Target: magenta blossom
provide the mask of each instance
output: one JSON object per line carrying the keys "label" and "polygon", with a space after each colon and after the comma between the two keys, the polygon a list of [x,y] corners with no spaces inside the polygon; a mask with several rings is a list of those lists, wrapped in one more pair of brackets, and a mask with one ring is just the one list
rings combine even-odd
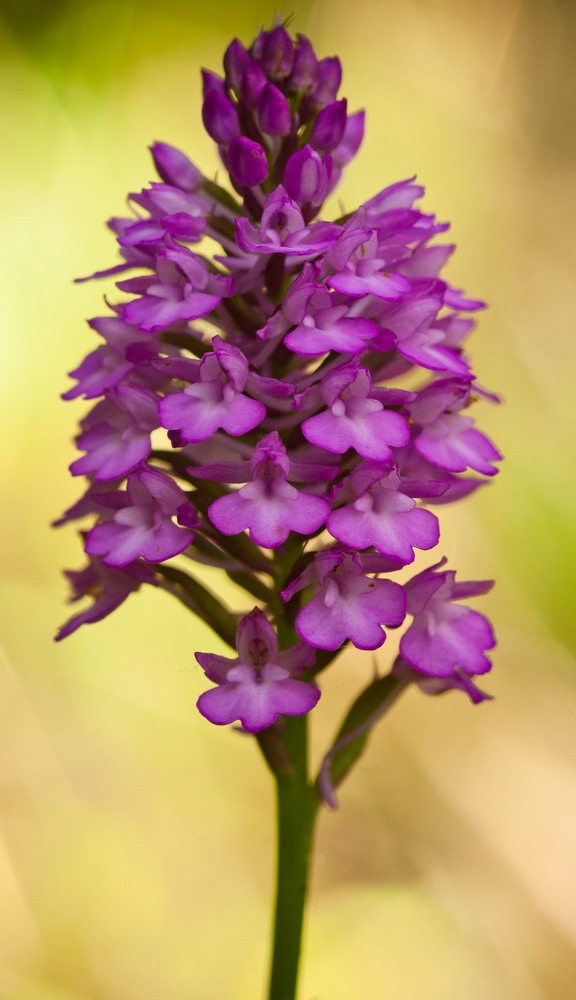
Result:
{"label": "magenta blossom", "polygon": [[415,437],[414,446],[422,457],[451,472],[464,472],[468,467],[490,477],[498,472],[493,463],[503,458],[500,453],[486,436],[476,429],[472,418],[461,415],[460,410],[470,403],[472,389],[470,384],[453,379],[444,379],[433,383],[419,393],[417,398],[409,406],[412,418],[421,429]]}
{"label": "magenta blossom", "polygon": [[406,445],[410,436],[408,424],[403,416],[386,408],[378,398],[378,389],[373,389],[369,369],[355,364],[349,364],[333,370],[323,380],[317,388],[321,399],[329,408],[303,421],[302,432],[307,440],[318,447],[341,454],[352,448],[363,458],[381,462],[392,458],[391,447]]}
{"label": "magenta blossom", "polygon": [[387,301],[394,301],[400,299],[410,291],[410,282],[400,274],[387,271],[385,259],[377,255],[378,240],[376,231],[360,227],[350,229],[341,236],[339,243],[335,246],[333,255],[327,257],[327,265],[339,266],[342,257],[346,263],[328,278],[328,284],[336,291],[354,298],[359,298],[368,295]]}
{"label": "magenta blossom", "polygon": [[[108,493],[98,499],[103,506],[109,506],[114,511],[112,519],[96,525],[88,534],[85,548],[88,555],[101,557],[103,566],[124,567],[141,556],[148,562],[161,562],[179,554],[187,548],[193,537],[191,529],[198,525],[198,516],[184,493],[171,478],[154,469],[144,466],[128,478],[127,490],[114,493]],[[175,515],[183,528],[172,523]]]}
{"label": "magenta blossom", "polygon": [[87,453],[72,464],[69,469],[75,475],[91,475],[97,480],[113,480],[126,475],[148,458],[151,448],[151,432],[158,426],[157,409],[157,397],[150,391],[134,384],[127,383],[107,392],[105,399],[101,400],[82,422],[83,431],[77,439],[77,447]]}
{"label": "magenta blossom", "polygon": [[287,540],[290,530],[306,535],[315,533],[324,523],[330,511],[328,500],[299,491],[287,481],[290,473],[290,463],[277,432],[272,432],[260,441],[256,447],[251,462],[252,481],[237,491],[215,501],[208,510],[210,519],[217,529],[225,535],[233,535],[248,529],[252,539],[261,546],[275,548]]}
{"label": "magenta blossom", "polygon": [[385,642],[386,636],[382,626],[398,627],[404,619],[406,611],[406,600],[402,587],[395,582],[366,577],[363,559],[351,551],[334,549],[317,555],[308,568],[281,596],[288,601],[299,589],[312,585],[317,593],[299,612],[296,619],[296,630],[303,640],[318,648],[332,650],[340,648],[349,638],[357,648],[371,650],[378,648]]}
{"label": "magenta blossom", "polygon": [[367,345],[367,341],[375,338],[379,329],[372,320],[347,314],[350,307],[346,304],[336,304],[336,299],[325,286],[312,281],[308,284],[300,285],[297,292],[291,296],[293,302],[283,304],[287,319],[299,323],[284,339],[285,345],[292,351],[300,355],[319,356],[331,351],[337,351],[344,354],[361,352]]}
{"label": "magenta blossom", "polygon": [[256,608],[238,624],[236,643],[238,656],[232,659],[214,654],[196,653],[196,659],[210,680],[214,681],[218,686],[202,694],[198,700],[198,709],[211,723],[224,726],[238,720],[247,732],[258,732],[274,724],[280,715],[303,715],[310,711],[320,699],[320,691],[312,684],[296,679],[314,660],[314,652],[301,642],[280,653],[274,631],[261,611]]}
{"label": "magenta blossom", "polygon": [[145,332],[157,332],[178,321],[190,321],[206,315],[219,305],[224,294],[231,294],[232,286],[230,281],[213,279],[204,261],[186,248],[177,245],[168,249],[162,249],[156,258],[155,267],[156,273],[154,277],[130,278],[117,284],[121,290],[141,295],[124,305],[122,312],[123,319],[138,326]]}
{"label": "magenta blossom", "polygon": [[494,647],[496,643],[490,623],[484,616],[463,605],[452,602],[486,593],[493,585],[493,581],[483,581],[456,583],[454,571],[437,572],[446,563],[445,559],[413,578],[406,586],[408,602],[407,611],[415,619],[401,640],[400,649],[402,656],[410,666],[434,677],[449,677],[459,670],[468,675],[481,674],[490,670],[492,664],[484,652]]}
{"label": "magenta blossom", "polygon": [[83,625],[101,621],[124,602],[130,594],[138,590],[143,583],[157,585],[152,568],[138,560],[120,569],[108,569],[97,559],[91,558],[85,568],[79,571],[65,571],[65,575],[71,585],[72,590],[71,603],[88,596],[93,598],[92,604],[82,611],[71,617],[65,625],[60,628],[55,639],[59,641],[70,635]]}
{"label": "magenta blossom", "polygon": [[[414,548],[429,549],[437,544],[439,537],[438,519],[431,512],[418,507],[415,500],[405,492],[405,487],[396,471],[382,467],[363,465],[350,477],[349,486],[354,498],[353,502],[331,512],[327,525],[328,531],[341,543],[363,549],[373,546],[380,554],[404,564],[414,561]],[[416,485],[416,496],[420,491]],[[408,493],[413,489],[410,483]]]}
{"label": "magenta blossom", "polygon": [[289,197],[280,185],[268,196],[259,227],[255,227],[245,218],[236,219],[236,236],[239,247],[244,251],[269,254],[276,253],[301,257],[312,257],[326,250],[335,243],[341,231],[340,227],[332,223],[318,222],[306,227],[300,208]]}
{"label": "magenta blossom", "polygon": [[183,391],[168,395],[159,403],[159,417],[161,425],[170,430],[177,430],[181,442],[196,442],[208,439],[220,428],[235,436],[242,435],[256,427],[266,415],[266,408],[262,402],[251,398],[243,393],[249,377],[249,366],[244,354],[237,348],[216,336],[213,341],[214,353],[205,354],[200,362],[190,362],[188,368],[193,382]]}

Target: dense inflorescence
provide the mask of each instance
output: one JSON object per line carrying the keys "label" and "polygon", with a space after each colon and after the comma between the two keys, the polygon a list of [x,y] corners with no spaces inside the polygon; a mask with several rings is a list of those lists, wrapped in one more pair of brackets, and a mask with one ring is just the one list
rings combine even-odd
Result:
{"label": "dense inflorescence", "polygon": [[[488,590],[489,582],[459,583],[441,560],[402,585],[389,576],[415,561],[415,550],[431,550],[439,541],[438,517],[428,507],[461,499],[495,473],[500,454],[466,411],[480,394],[464,344],[484,303],[466,297],[439,276],[455,246],[434,240],[449,227],[415,207],[424,191],[412,178],[395,183],[334,222],[318,215],[362,141],[365,118],[338,96],[342,73],[338,58],[318,59],[308,39],[278,25],[260,34],[248,50],[235,39],[224,55],[224,76],[203,71],[203,123],[217,147],[234,193],[204,176],[182,151],[159,141],[150,148],[160,180],[129,197],[133,215],[110,219],[123,262],[90,277],[118,276],[116,287],[127,296],[88,323],[103,341],[71,374],[76,384],[63,397],[98,400],[82,421],[72,475],[88,477],[88,489],[61,521],[96,515],[96,523],[82,535],[89,565],[69,574],[75,600],[90,595],[94,601],[61,629],[58,638],[107,615],[143,584],[167,589],[203,618],[232,646],[237,626],[235,659],[199,652],[196,660],[216,686],[199,697],[199,710],[216,725],[239,721],[247,731],[261,732],[283,715],[306,714],[319,700],[314,679],[346,643],[373,651],[409,617],[393,672],[433,693],[458,687],[476,701],[484,698],[471,679],[489,670],[494,637],[488,619],[459,602]],[[245,616],[234,615],[202,583],[202,564],[221,567],[258,605]],[[197,564],[196,576],[169,562],[181,554]]]}

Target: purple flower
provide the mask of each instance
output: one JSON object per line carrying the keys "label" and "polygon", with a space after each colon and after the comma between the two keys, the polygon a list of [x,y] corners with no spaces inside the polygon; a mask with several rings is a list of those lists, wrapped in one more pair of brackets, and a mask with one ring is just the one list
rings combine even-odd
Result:
{"label": "purple flower", "polygon": [[325,286],[311,283],[306,290],[308,294],[308,301],[298,326],[285,337],[284,342],[291,351],[306,356],[319,356],[331,351],[337,351],[346,354],[355,354],[365,349],[368,341],[375,338],[378,332],[376,324],[370,319],[348,315],[349,305],[336,305]]}
{"label": "purple flower", "polygon": [[[108,493],[100,498],[101,504],[115,509],[112,519],[96,525],[88,534],[85,546],[87,554],[100,557],[103,565],[117,568],[126,566],[141,556],[148,562],[157,563],[174,557],[188,547],[193,537],[191,529],[199,524],[195,510],[184,493],[171,478],[156,470],[145,466],[128,478],[127,490],[114,494]],[[175,525],[171,519],[177,515],[181,527]]]}
{"label": "purple flower", "polygon": [[469,468],[490,476],[495,475],[498,471],[492,463],[500,460],[502,456],[489,439],[475,428],[473,418],[450,413],[445,413],[424,430],[415,441],[415,447],[423,457],[450,471],[461,472]]}
{"label": "purple flower", "polygon": [[302,425],[302,432],[307,440],[318,447],[340,454],[352,448],[362,457],[378,462],[386,461],[392,457],[391,446],[402,446],[409,441],[409,429],[405,418],[393,411],[389,410],[376,398],[377,392],[373,390],[369,369],[350,364],[336,369],[326,376],[319,389],[320,395],[329,408],[305,420]]}
{"label": "purple flower", "polygon": [[70,618],[67,623],[60,628],[56,636],[56,641],[63,640],[83,625],[100,621],[122,604],[130,594],[138,590],[142,583],[157,585],[152,569],[144,563],[138,562],[125,566],[122,570],[106,568],[95,559],[91,559],[86,567],[79,571],[64,571],[72,589],[71,602],[76,602],[87,596],[93,597],[93,603],[84,610]]}
{"label": "purple flower", "polygon": [[380,316],[380,323],[384,331],[393,333],[396,341],[396,349],[408,361],[434,371],[445,372],[465,378],[471,378],[470,368],[457,349],[455,344],[451,343],[443,320],[437,319],[437,315],[443,304],[443,297],[440,293],[432,294],[427,293],[416,295],[399,304],[387,308]]}
{"label": "purple flower", "polygon": [[447,561],[443,560],[413,578],[406,586],[408,600],[407,611],[415,619],[400,641],[400,654],[412,668],[439,678],[451,677],[457,670],[472,675],[484,673],[491,669],[491,663],[484,651],[494,648],[496,642],[491,625],[484,616],[463,605],[452,603],[462,599],[486,593],[493,585],[492,581],[456,583],[454,571],[437,572]]}
{"label": "purple flower", "polygon": [[492,700],[492,696],[481,690],[472,680],[469,674],[457,668],[451,676],[442,678],[420,675],[416,682],[423,693],[430,695],[436,695],[444,693],[450,690],[458,690],[467,695],[474,705],[486,701]]}
{"label": "purple flower", "polygon": [[196,658],[210,680],[219,686],[202,694],[197,703],[199,711],[211,722],[222,726],[238,720],[246,731],[256,733],[273,725],[281,714],[296,716],[306,714],[316,705],[320,697],[320,691],[313,685],[294,678],[313,663],[314,657],[311,649],[300,643],[280,653],[274,631],[261,611],[256,608],[239,622],[237,633],[237,657],[233,659],[209,653],[195,653]]}
{"label": "purple flower", "polygon": [[171,430],[177,430],[182,442],[196,442],[209,439],[219,427],[234,436],[242,435],[256,427],[266,415],[266,408],[262,402],[250,398],[242,392],[249,378],[249,368],[245,357],[239,349],[215,336],[213,341],[214,352],[206,353],[199,363],[189,362],[191,373],[188,377],[195,377],[195,381],[183,391],[167,395],[160,403],[158,409],[161,426]]}
{"label": "purple flower", "polygon": [[265,253],[278,253],[303,257],[313,257],[327,249],[335,243],[341,231],[341,227],[333,223],[317,222],[307,227],[297,204],[289,198],[283,187],[279,185],[267,198],[259,227],[253,226],[245,216],[236,220],[236,237],[239,248],[248,252]]}
{"label": "purple flower", "polygon": [[203,68],[201,71],[203,95],[205,99],[212,91],[225,95],[225,82],[223,78],[217,74]]}
{"label": "purple flower", "polygon": [[191,216],[205,216],[213,205],[213,201],[203,190],[204,180],[200,174],[195,183],[194,191],[183,190],[181,185],[176,184],[153,182],[147,187],[138,192],[132,192],[129,196],[130,202],[142,210],[147,211],[154,221],[159,221],[176,215],[187,214]]}
{"label": "purple flower", "polygon": [[[169,184],[151,183],[150,188],[130,195],[130,202],[149,213],[149,218],[112,220],[119,245],[123,248],[136,247],[142,253],[150,254],[164,250],[166,242],[165,236],[170,236],[190,242],[198,242],[205,231],[209,204],[200,192],[191,193]],[[155,261],[153,257],[145,263],[150,267],[154,266]]]}
{"label": "purple flower", "polygon": [[370,295],[386,301],[395,301],[400,299],[410,291],[410,282],[405,276],[385,270],[386,261],[378,256],[377,237],[374,231],[351,226],[341,237],[333,252],[326,260],[327,264],[339,268],[327,278],[327,283],[336,291],[354,298]]}
{"label": "purple flower", "polygon": [[473,419],[462,415],[458,411],[469,403],[471,390],[469,384],[452,379],[438,380],[419,393],[417,399],[409,405],[412,418],[421,428],[414,441],[415,448],[422,457],[451,472],[462,472],[469,468],[488,476],[495,475],[498,470],[492,465],[503,457],[488,438],[475,428]]}
{"label": "purple flower", "polygon": [[372,650],[380,647],[387,638],[382,626],[397,627],[403,622],[406,611],[406,599],[402,587],[393,581],[376,579],[366,576],[363,570],[362,558],[353,552],[342,549],[331,549],[316,555],[312,564],[281,596],[288,601],[298,589],[312,585],[317,593],[299,612],[296,618],[296,630],[303,640],[313,646],[328,650],[336,650],[349,639],[359,649]]}
{"label": "purple flower", "polygon": [[176,186],[185,191],[193,192],[199,187],[204,177],[184,153],[175,147],[161,142],[156,142],[150,148],[156,169],[161,177],[167,184]]}
{"label": "purple flower", "polygon": [[[124,320],[139,326],[143,331],[156,332],[164,329],[180,320],[192,320],[206,315],[220,304],[223,294],[229,294],[231,289],[223,284],[217,288],[215,280],[211,278],[206,264],[195,254],[183,247],[179,246],[160,251],[156,259],[156,275],[152,277],[133,278],[118,283],[118,287],[125,291],[138,293],[140,297],[132,300],[123,307],[122,314]],[[210,286],[214,288],[214,292],[204,291]]]}
{"label": "purple flower", "polygon": [[223,535],[234,535],[244,530],[249,530],[250,536],[258,545],[269,548],[275,548],[285,542],[291,530],[304,535],[314,534],[324,523],[330,511],[330,505],[327,500],[299,491],[287,482],[290,474],[290,462],[278,434],[273,431],[256,445],[251,463],[252,481],[236,492],[220,498],[210,505],[207,515],[215,526]]}
{"label": "purple flower", "polygon": [[132,370],[133,364],[127,360],[124,353],[111,346],[100,346],[84,358],[80,365],[75,369],[69,372],[70,377],[77,379],[77,384],[62,395],[62,399],[73,399],[82,395],[88,399],[96,398],[122,381]]}
{"label": "purple flower", "polygon": [[137,385],[127,384],[108,392],[106,398],[100,402],[82,422],[83,431],[77,439],[77,447],[87,453],[71,464],[70,469],[73,475],[90,475],[101,481],[117,479],[126,475],[148,458],[151,448],[150,433],[158,426],[157,407],[157,397],[151,392]]}
{"label": "purple flower", "polygon": [[[119,317],[106,316],[92,318],[87,324],[104,339],[105,343],[86,356],[82,363],[68,374],[77,379],[77,384],[62,395],[63,400],[73,399],[82,395],[88,399],[97,398],[116,386],[126,381],[128,376],[135,373],[135,361],[128,357],[131,348],[136,344],[146,344],[148,339],[137,327],[123,322]],[[137,372],[141,379],[146,379],[144,374],[141,370]]]}
{"label": "purple flower", "polygon": [[381,554],[406,565],[414,560],[414,548],[429,549],[436,545],[439,539],[438,519],[429,511],[417,507],[414,499],[401,491],[402,483],[396,472],[376,467],[362,466],[350,478],[350,484],[355,496],[353,503],[332,511],[327,522],[328,531],[339,541],[345,545],[360,549],[373,546]]}
{"label": "purple flower", "polygon": [[377,195],[363,203],[363,207],[371,224],[376,222],[388,211],[400,208],[411,208],[416,200],[424,195],[424,188],[414,183],[416,178],[414,176],[399,182],[396,182],[380,191]]}
{"label": "purple flower", "polygon": [[344,354],[355,354],[365,349],[368,341],[374,338],[377,329],[374,323],[369,319],[347,315],[347,306],[331,306],[317,311],[314,316],[308,314],[302,319],[302,324],[295,328],[285,339],[286,346],[295,353],[307,356],[319,356],[331,351],[338,351]]}

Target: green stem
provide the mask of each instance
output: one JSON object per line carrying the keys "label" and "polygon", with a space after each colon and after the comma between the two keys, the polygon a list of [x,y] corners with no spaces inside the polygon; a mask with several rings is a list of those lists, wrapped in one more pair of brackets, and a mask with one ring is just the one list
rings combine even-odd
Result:
{"label": "green stem", "polygon": [[275,911],[272,958],[268,1000],[296,1000],[296,995],[304,915],[307,896],[314,827],[319,800],[308,778],[307,716],[287,718],[282,738],[292,767],[276,772],[277,834],[277,865]]}

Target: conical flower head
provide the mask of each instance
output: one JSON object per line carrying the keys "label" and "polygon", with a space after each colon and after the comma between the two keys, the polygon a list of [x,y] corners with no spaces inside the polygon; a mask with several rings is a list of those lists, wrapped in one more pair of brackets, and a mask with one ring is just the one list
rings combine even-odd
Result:
{"label": "conical flower head", "polygon": [[[94,602],[65,625],[59,637],[105,616],[146,583],[170,592],[237,650],[235,659],[200,652],[196,658],[216,687],[199,698],[200,712],[217,724],[239,721],[251,733],[275,724],[279,716],[303,714],[315,705],[319,691],[302,676],[318,649],[317,671],[343,646],[373,651],[383,646],[387,631],[412,617],[399,644],[405,675],[434,691],[457,688],[480,700],[471,678],[489,668],[493,634],[487,619],[458,601],[470,591],[439,564],[403,584],[389,577],[439,542],[440,518],[426,507],[459,500],[495,475],[500,453],[467,414],[473,401],[494,396],[479,387],[465,344],[484,303],[450,286],[443,271],[456,247],[442,238],[448,225],[418,207],[425,190],[412,177],[393,183],[341,217],[327,218],[324,206],[363,141],[365,118],[341,94],[342,66],[337,56],[316,53],[310,40],[278,20],[249,43],[233,38],[224,54],[222,72],[202,71],[202,121],[223,165],[218,182],[205,175],[182,150],[158,140],[150,147],[157,179],[129,195],[129,211],[107,223],[119,246],[119,261],[90,277],[115,280],[119,295],[108,294],[109,314],[89,321],[100,342],[71,373],[75,383],[63,398],[90,400],[76,443],[83,454],[71,464],[71,474],[88,478],[79,499],[59,521],[78,520],[89,566],[70,575],[75,599],[92,596]],[[221,569],[257,608],[230,608],[206,584],[205,565]],[[301,642],[279,650],[278,636],[294,628]]]}

